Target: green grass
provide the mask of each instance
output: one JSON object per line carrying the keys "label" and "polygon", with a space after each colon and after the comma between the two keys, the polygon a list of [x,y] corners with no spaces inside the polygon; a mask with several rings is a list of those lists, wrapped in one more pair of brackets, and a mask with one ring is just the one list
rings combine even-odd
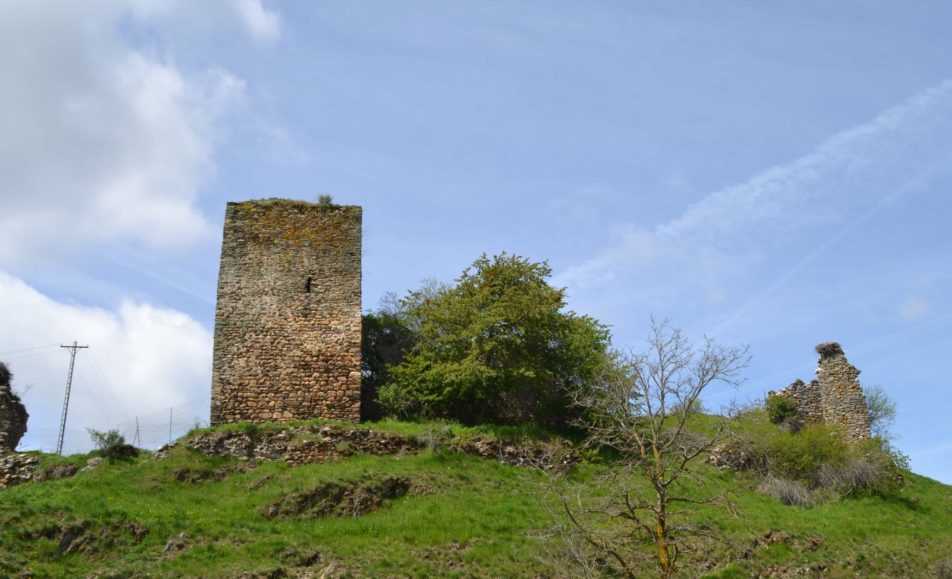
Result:
{"label": "green grass", "polygon": [[[239,460],[207,457],[180,447],[166,460],[152,460],[148,455],[129,462],[108,463],[70,479],[14,487],[0,492],[0,577],[27,570],[37,576],[84,576],[100,572],[106,576],[232,576],[245,572],[268,574],[280,568],[291,574],[303,571],[302,561],[316,553],[336,564],[336,575],[384,576],[532,577],[554,573],[540,560],[543,550],[535,535],[549,524],[538,493],[544,474],[445,451],[382,457],[360,455],[326,464],[292,467],[275,461],[251,467]],[[810,509],[785,506],[752,490],[757,483],[743,475],[706,469],[707,483],[687,488],[694,497],[732,490],[741,514],[736,518],[719,509],[699,508],[691,519],[712,525],[729,541],[704,555],[716,561],[709,577],[745,577],[773,570],[821,566],[827,576],[927,576],[952,553],[952,487],[910,473],[905,487],[890,499],[866,498],[829,501]],[[265,508],[291,492],[307,490],[326,482],[342,482],[397,475],[410,479],[415,490],[372,513],[352,518],[266,518]],[[456,435],[519,438],[541,434],[529,431],[437,423],[404,423],[387,421],[364,426],[413,437],[439,428],[450,428]],[[607,467],[602,463],[582,463],[571,477],[589,493],[611,492],[593,487],[595,477]],[[59,537],[64,527],[77,527],[89,540],[81,552],[61,553]],[[197,483],[177,482],[175,472],[187,468],[223,473],[223,478]],[[767,531],[784,531],[786,538],[770,545],[759,544]],[[695,576],[700,559],[684,556],[685,574]],[[823,544],[813,550],[804,546],[818,536]],[[84,464],[85,456],[66,459]],[[148,529],[138,542],[134,535]]]}

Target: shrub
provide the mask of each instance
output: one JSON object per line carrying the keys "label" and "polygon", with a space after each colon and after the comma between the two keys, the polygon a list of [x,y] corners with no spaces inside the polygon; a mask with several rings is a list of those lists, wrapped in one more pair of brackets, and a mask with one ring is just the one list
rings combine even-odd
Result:
{"label": "shrub", "polygon": [[884,439],[890,438],[890,429],[895,420],[896,414],[896,407],[895,403],[888,395],[883,387],[875,385],[864,388],[864,397],[866,401],[870,424],[871,433],[875,436]]}
{"label": "shrub", "polygon": [[332,195],[322,194],[318,196],[317,204],[322,207],[330,207],[333,203]]}
{"label": "shrub", "polygon": [[840,464],[822,464],[814,478],[814,487],[831,490],[840,496],[853,496],[867,492],[874,492],[886,474],[880,466],[869,460],[862,458],[851,458]]}
{"label": "shrub", "polygon": [[784,424],[795,419],[798,413],[798,409],[794,400],[790,397],[782,394],[770,393],[766,400],[766,408],[770,421],[775,424]]}
{"label": "shrub", "polygon": [[718,468],[728,468],[735,471],[749,471],[759,475],[766,475],[768,471],[770,458],[767,448],[760,444],[742,438],[738,438],[729,441],[712,452],[710,462]]}
{"label": "shrub", "polygon": [[[707,410],[700,399],[694,399],[687,408],[687,413],[700,414],[704,414]],[[684,412],[685,408],[685,404],[681,403],[677,403],[672,406],[668,414],[675,415]]]}
{"label": "shrub", "polygon": [[417,400],[406,390],[394,384],[389,384],[380,388],[377,393],[377,403],[386,415],[401,419],[405,419],[419,413],[420,406]]}
{"label": "shrub", "polygon": [[797,479],[811,484],[823,465],[835,465],[844,464],[850,453],[850,448],[835,429],[822,423],[806,427],[797,433],[777,433],[769,443],[770,464],[769,471],[778,477]]}
{"label": "shrub", "polygon": [[103,432],[92,429],[88,429],[90,437],[102,457],[106,458],[111,461],[122,460],[127,460],[138,456],[139,450],[131,445],[127,444],[123,436],[116,430],[111,430]]}
{"label": "shrub", "polygon": [[800,481],[773,477],[767,477],[762,481],[758,487],[758,491],[771,497],[787,505],[806,507],[811,507],[815,505],[813,497],[808,489]]}
{"label": "shrub", "polygon": [[426,447],[426,449],[432,452],[437,452],[445,449],[455,436],[452,430],[449,426],[445,426],[437,428],[428,429],[417,436],[418,441]]}
{"label": "shrub", "polygon": [[468,423],[534,424],[561,430],[574,421],[579,411],[569,403],[569,392],[588,387],[608,361],[609,333],[607,327],[591,318],[565,310],[565,290],[549,285],[552,270],[546,262],[533,262],[522,257],[502,254],[490,258],[484,254],[465,270],[454,286],[428,288],[410,294],[400,302],[403,315],[416,340],[402,362],[387,369],[387,386],[380,388],[379,399],[383,408],[398,415],[404,412],[424,417],[453,419]]}

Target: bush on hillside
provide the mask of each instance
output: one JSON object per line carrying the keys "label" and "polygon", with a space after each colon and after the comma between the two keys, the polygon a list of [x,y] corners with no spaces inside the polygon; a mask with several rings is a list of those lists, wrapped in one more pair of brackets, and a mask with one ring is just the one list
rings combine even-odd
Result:
{"label": "bush on hillside", "polygon": [[814,424],[806,427],[796,433],[778,432],[769,442],[769,470],[774,476],[812,482],[816,474],[823,465],[840,465],[846,461],[850,453],[850,449],[837,430],[823,424]]}
{"label": "bush on hillside", "polygon": [[404,298],[400,303],[404,324],[413,332],[413,345],[401,363],[387,367],[387,384],[379,388],[378,400],[386,412],[401,417],[447,418],[471,424],[488,422],[508,424],[531,423],[560,430],[571,424],[579,410],[569,403],[569,391],[587,387],[608,360],[609,333],[606,327],[594,320],[565,310],[565,292],[548,284],[552,272],[547,263],[504,254],[490,258],[483,254],[452,286],[427,287]]}
{"label": "bush on hillside", "polygon": [[769,450],[764,444],[758,444],[744,438],[738,437],[727,442],[714,450],[708,462],[719,468],[728,468],[734,471],[745,471],[753,473],[759,476],[765,476],[769,471],[770,457]]}
{"label": "bush on hillside", "polygon": [[909,468],[908,457],[892,447],[884,440],[874,437],[853,449],[850,458],[840,465],[824,465],[818,473],[815,483],[817,487],[831,489],[840,496],[859,496],[863,495],[888,496],[901,488],[905,480],[903,472]]}
{"label": "bush on hillside", "polygon": [[[761,479],[760,491],[771,496],[786,495],[783,484],[775,481],[796,481],[806,490],[836,497],[876,496],[886,497],[898,491],[904,483],[904,471],[908,469],[908,458],[890,446],[888,441],[878,438],[856,442],[846,442],[836,428],[822,424],[813,424],[794,434],[775,427],[754,436],[739,436],[721,447],[710,459],[717,466],[725,466],[736,470],[749,472]],[[802,504],[798,499],[793,503],[786,504]]]}
{"label": "bush on hillside", "polygon": [[790,396],[775,393],[771,393],[767,396],[766,403],[766,408],[768,416],[771,422],[778,425],[785,424],[790,424],[797,417],[798,411],[796,403]]}
{"label": "bush on hillside", "polygon": [[778,478],[772,476],[768,476],[762,480],[758,487],[758,491],[775,499],[786,505],[808,507],[814,506],[815,502],[813,496],[808,488],[801,482],[797,480]]}
{"label": "bush on hillside", "polygon": [[92,429],[87,429],[90,437],[101,456],[111,461],[122,460],[128,460],[139,455],[139,450],[133,446],[126,443],[125,439],[117,430],[99,431]]}

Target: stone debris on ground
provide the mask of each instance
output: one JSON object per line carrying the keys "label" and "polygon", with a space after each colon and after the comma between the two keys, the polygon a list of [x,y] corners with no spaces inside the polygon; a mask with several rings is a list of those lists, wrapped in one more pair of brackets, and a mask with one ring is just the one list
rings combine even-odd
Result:
{"label": "stone debris on ground", "polygon": [[41,460],[39,456],[27,454],[22,454],[0,450],[0,489],[6,488],[27,482],[32,480],[35,472]]}
{"label": "stone debris on ground", "polygon": [[[181,446],[197,451],[207,456],[228,456],[244,460],[269,461],[282,461],[294,466],[326,462],[358,454],[383,455],[397,455],[419,452],[427,446],[419,437],[403,436],[371,429],[330,426],[305,425],[279,428],[248,428],[195,434],[172,445],[163,447],[156,451],[153,458],[160,459],[167,458],[174,448]],[[476,436],[455,438],[445,441],[446,450],[494,460],[506,465],[560,472],[568,472],[580,459],[579,453],[566,442],[506,441]]]}

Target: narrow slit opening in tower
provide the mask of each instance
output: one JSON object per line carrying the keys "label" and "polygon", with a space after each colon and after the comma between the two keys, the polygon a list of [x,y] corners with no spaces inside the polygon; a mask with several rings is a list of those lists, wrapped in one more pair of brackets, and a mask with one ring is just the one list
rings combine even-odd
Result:
{"label": "narrow slit opening in tower", "polygon": [[312,289],[312,283],[313,279],[312,277],[308,277],[306,278],[305,289],[305,293],[311,293]]}

